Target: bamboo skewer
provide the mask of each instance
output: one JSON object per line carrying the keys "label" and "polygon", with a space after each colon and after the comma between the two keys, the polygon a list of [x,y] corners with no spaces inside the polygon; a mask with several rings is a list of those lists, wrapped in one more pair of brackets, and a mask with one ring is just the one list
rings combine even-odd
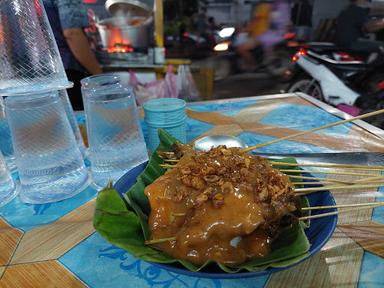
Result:
{"label": "bamboo skewer", "polygon": [[[292,175],[288,175],[290,178],[297,179],[311,180],[315,180],[322,181],[322,180],[331,182],[336,183],[348,185],[349,184],[351,185],[355,183],[351,182],[339,180],[324,178],[316,177],[306,176]],[[304,181],[303,183],[305,183]]]}
{"label": "bamboo skewer", "polygon": [[[317,184],[332,183],[337,183],[347,185],[351,185],[355,184],[355,182],[351,182],[338,180],[325,178],[318,177],[302,176],[296,175],[292,175],[286,174],[291,178],[298,179],[313,180],[317,180],[322,182],[316,182]],[[167,169],[171,169],[176,167],[176,165],[165,164],[161,164],[160,167]],[[286,172],[284,171],[295,172],[305,172],[307,171],[299,170],[292,170],[289,169],[285,170],[281,170],[279,171]],[[380,177],[380,178],[375,177],[375,180],[379,181],[380,180],[384,181],[384,177]],[[300,183],[304,185],[308,184],[308,185],[313,182],[311,182],[307,183],[307,182]],[[363,174],[364,176],[371,175],[373,174]],[[358,183],[362,183],[367,181],[362,181]],[[359,174],[357,175],[361,176],[363,175]],[[367,180],[371,178],[366,178]],[[344,175],[346,174],[341,174]]]}
{"label": "bamboo skewer", "polygon": [[[282,172],[293,178],[297,178],[300,176],[290,175],[286,173],[304,173],[325,174],[343,175],[356,176],[371,176],[373,180],[374,179],[380,180],[380,179],[384,181],[384,176],[374,176],[373,174],[363,173],[352,172],[334,171],[322,171],[312,170],[290,169],[280,169],[278,170]],[[311,177],[301,176],[304,177],[300,179],[310,179],[319,180],[317,179],[325,180],[333,182],[348,183],[355,183],[353,182],[348,182],[329,179],[325,178],[321,178]],[[176,166],[177,165],[167,164],[161,164],[160,167],[165,168],[175,168]],[[360,182],[364,182],[365,181],[356,180]]]}
{"label": "bamboo skewer", "polygon": [[382,183],[371,184],[357,185],[345,185],[325,186],[319,187],[303,188],[299,188],[295,189],[296,194],[297,193],[299,193],[302,195],[308,194],[308,192],[316,192],[328,190],[332,190],[349,189],[355,189],[374,188],[379,187],[384,185],[384,183],[380,182]]}
{"label": "bamboo skewer", "polygon": [[175,168],[176,166],[177,165],[165,164],[160,164],[160,167],[170,169],[171,168]]}
{"label": "bamboo skewer", "polygon": [[179,159],[162,159],[166,162],[176,163],[179,162]]}
{"label": "bamboo skewer", "polygon": [[375,177],[371,177],[355,180],[354,183],[361,183],[368,182],[381,181],[383,178],[383,176],[373,176]]}
{"label": "bamboo skewer", "polygon": [[[335,171],[324,171],[310,170],[292,169],[279,169],[279,171],[283,172],[286,174],[290,172],[293,173],[305,173],[324,174],[342,175],[357,176],[368,176],[372,177],[376,175],[372,174],[364,173],[351,172]],[[384,176],[380,177],[384,180]]]}
{"label": "bamboo skewer", "polygon": [[149,245],[158,244],[162,243],[167,242],[175,241],[176,239],[176,237],[169,237],[171,238],[156,239],[148,240],[144,242],[145,245]]}
{"label": "bamboo skewer", "polygon": [[253,150],[273,144],[278,142],[295,138],[299,136],[300,136],[311,133],[328,128],[336,126],[350,122],[357,120],[362,119],[380,114],[384,113],[384,109],[383,109],[376,111],[365,114],[333,123],[319,127],[305,131],[304,131],[290,135],[276,139],[274,140],[259,144],[243,149],[244,152],[249,152]]}
{"label": "bamboo skewer", "polygon": [[368,206],[376,207],[383,206],[384,206],[384,201],[380,202],[373,202],[354,204],[349,204],[335,205],[323,206],[319,206],[307,207],[301,208],[302,211],[317,210],[328,209],[332,209],[351,208],[362,207],[369,208]]}
{"label": "bamboo skewer", "polygon": [[349,169],[370,170],[376,171],[380,171],[384,170],[384,166],[371,166],[363,165],[343,164],[323,163],[303,164],[288,163],[271,161],[270,162],[272,165],[276,165],[294,167],[300,166],[303,167],[309,167],[330,168]]}
{"label": "bamboo skewer", "polygon": [[302,221],[306,220],[319,218],[331,216],[339,214],[338,213],[338,211],[334,211],[336,212],[331,212],[319,214],[315,215],[299,217],[299,220]]}
{"label": "bamboo skewer", "polygon": [[[296,169],[279,169],[279,171],[283,172],[286,174],[290,172],[293,173],[306,173],[325,174],[345,175],[356,176],[373,176],[373,174],[361,173],[352,172],[332,171],[333,172],[327,171],[305,170],[297,169]],[[176,166],[177,165],[165,164],[160,164],[160,167],[165,168],[175,168]],[[381,177],[384,181],[384,176],[382,176]],[[314,178],[313,176],[312,179]]]}
{"label": "bamboo skewer", "polygon": [[[300,221],[308,220],[310,219],[314,219],[331,216],[339,214],[341,212],[346,212],[357,211],[365,209],[378,208],[376,207],[384,206],[384,203],[380,202],[374,202],[377,203],[383,203],[380,205],[375,205],[367,206],[369,205],[363,206],[355,206],[355,208],[353,208],[353,206],[348,207],[352,209],[349,209],[331,212],[319,214],[308,216],[304,216],[299,218]],[[332,208],[336,208],[336,205],[332,207]],[[361,205],[359,204],[353,204],[356,205]]]}
{"label": "bamboo skewer", "polygon": [[[309,167],[324,168],[328,168],[349,169],[358,170],[373,171],[384,171],[384,166],[372,166],[364,165],[344,164],[322,163],[301,164],[297,163],[286,163],[282,162],[270,161],[270,162],[273,166],[280,165],[278,166],[293,167]],[[166,159],[163,161],[173,163],[178,163],[179,160],[175,159]],[[171,164],[163,164],[166,165],[173,165]]]}
{"label": "bamboo skewer", "polygon": [[[291,184],[296,185],[318,185],[331,184],[335,184],[334,182],[320,181],[316,181],[314,182],[291,182]],[[351,185],[353,185],[352,183]]]}

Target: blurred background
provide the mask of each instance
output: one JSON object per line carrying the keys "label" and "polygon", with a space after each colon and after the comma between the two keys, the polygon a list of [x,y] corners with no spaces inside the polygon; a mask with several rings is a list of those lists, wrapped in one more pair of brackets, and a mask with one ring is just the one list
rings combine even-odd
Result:
{"label": "blurred background", "polygon": [[[165,76],[168,64],[173,64],[175,74],[179,65],[187,65],[199,92],[199,97],[191,100],[205,100],[302,91],[351,114],[357,114],[380,108],[383,104],[384,76],[382,63],[377,59],[383,59],[381,43],[384,39],[384,0],[273,0],[269,1],[251,0],[164,0],[83,0],[90,24],[86,31],[88,38],[104,71],[134,71],[140,83],[154,81]],[[377,50],[364,47],[354,50],[349,47],[353,37],[376,44]],[[348,45],[341,45],[341,35],[347,35]],[[367,85],[355,85],[366,81]],[[319,74],[323,75],[324,80],[319,78]]]}

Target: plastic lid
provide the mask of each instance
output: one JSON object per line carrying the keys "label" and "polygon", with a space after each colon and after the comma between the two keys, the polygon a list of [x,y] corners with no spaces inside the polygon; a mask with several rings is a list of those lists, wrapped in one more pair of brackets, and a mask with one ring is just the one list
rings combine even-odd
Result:
{"label": "plastic lid", "polygon": [[163,113],[168,112],[177,111],[185,109],[186,105],[186,103],[184,100],[176,98],[161,98],[159,99],[154,99],[144,103],[143,107],[145,111],[154,112],[158,112]]}

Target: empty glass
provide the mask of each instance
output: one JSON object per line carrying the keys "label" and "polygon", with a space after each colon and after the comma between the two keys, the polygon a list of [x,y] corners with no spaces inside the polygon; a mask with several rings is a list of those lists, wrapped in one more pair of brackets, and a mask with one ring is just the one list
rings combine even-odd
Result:
{"label": "empty glass", "polygon": [[48,92],[44,93],[7,97],[5,103],[8,122],[10,127],[15,155],[21,186],[20,197],[23,202],[37,204],[53,202],[68,198],[82,191],[88,183],[88,175],[84,162],[60,99],[57,92]]}
{"label": "empty glass", "polygon": [[123,175],[133,167],[148,160],[147,150],[139,122],[135,98],[131,89],[121,83],[118,75],[109,74],[89,77],[82,80],[82,89],[86,118],[89,146],[89,155],[91,163],[91,171],[94,183],[100,187],[106,186],[109,180],[116,181]]}
{"label": "empty glass", "polygon": [[4,102],[3,101],[3,97],[0,96],[0,151],[3,155],[5,159],[5,161],[9,169],[12,171],[16,169],[14,158],[14,153],[12,143],[11,135],[7,119],[6,119]]}
{"label": "empty glass", "polygon": [[61,99],[70,124],[80,151],[83,156],[85,153],[85,147],[83,139],[80,132],[76,117],[72,107],[66,90],[60,90],[59,92],[59,96]]}
{"label": "empty glass", "polygon": [[16,186],[5,163],[4,159],[0,151],[0,207],[3,206],[12,200],[18,193],[18,189],[17,191]]}
{"label": "empty glass", "polygon": [[27,91],[37,91],[58,89],[68,87],[69,83],[66,76],[57,45],[46,15],[44,8],[40,0],[8,0],[4,1],[0,1],[0,95],[10,95]]}

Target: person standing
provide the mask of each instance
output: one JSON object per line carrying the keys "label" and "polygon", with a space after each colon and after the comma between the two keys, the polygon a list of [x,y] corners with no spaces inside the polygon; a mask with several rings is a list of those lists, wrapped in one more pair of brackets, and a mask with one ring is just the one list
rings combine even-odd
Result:
{"label": "person standing", "polygon": [[366,32],[376,32],[384,28],[384,19],[376,20],[369,20],[369,16],[370,10],[368,6],[369,1],[365,0],[350,0],[350,4],[340,14],[337,19],[335,42],[338,46],[360,52],[377,52],[383,45],[383,43],[378,41],[363,39]]}
{"label": "person standing", "polygon": [[96,58],[94,53],[83,30],[88,26],[88,20],[86,10],[81,1],[82,0],[43,0],[44,6],[58,46],[67,76],[69,81],[74,82],[74,87],[68,90],[69,97],[74,110],[83,110],[83,103],[81,93],[81,87],[80,80],[90,74],[92,75],[102,73],[102,69]]}

